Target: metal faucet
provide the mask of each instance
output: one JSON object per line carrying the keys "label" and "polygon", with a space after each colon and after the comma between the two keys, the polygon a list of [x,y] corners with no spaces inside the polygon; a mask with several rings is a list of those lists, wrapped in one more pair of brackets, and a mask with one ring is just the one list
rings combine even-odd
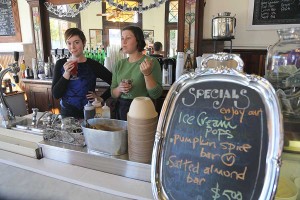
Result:
{"label": "metal faucet", "polygon": [[[12,110],[4,97],[3,91],[1,88],[0,93],[0,107],[1,111],[0,113],[2,117],[2,126],[4,126],[6,128],[11,128],[12,124],[12,122],[15,118],[15,116]],[[7,68],[6,68],[0,72],[0,82],[1,84],[4,77],[7,72],[10,72],[14,74],[13,77],[15,78],[15,82],[18,83],[19,81],[17,74],[20,70],[20,67],[18,66],[19,52],[14,52],[14,58],[15,62],[11,64],[9,64]],[[3,69],[2,65],[0,63],[0,67]]]}
{"label": "metal faucet", "polygon": [[[52,116],[52,113],[48,111],[45,111],[37,120],[37,116],[38,108],[32,108],[33,112],[32,122],[32,126],[36,127],[37,128],[39,124],[41,119],[46,115],[47,116],[47,120],[49,120],[48,117],[50,114],[50,118]],[[53,123],[51,121],[51,118],[50,120],[49,124]]]}
{"label": "metal faucet", "polygon": [[36,123],[38,127],[40,121],[45,115],[49,113],[49,111],[45,111],[38,119]]}
{"label": "metal faucet", "polygon": [[32,126],[37,126],[37,114],[39,110],[38,108],[32,108],[33,113],[32,116]]}
{"label": "metal faucet", "polygon": [[55,126],[57,119],[62,120],[62,115],[61,114],[57,114],[52,121],[51,127],[52,126],[54,129],[55,127],[53,126]]}
{"label": "metal faucet", "polygon": [[53,124],[52,119],[52,115],[54,115],[50,112],[48,112],[46,119],[47,119],[45,125],[46,123],[46,127],[49,128],[53,127],[52,126],[52,122]]}

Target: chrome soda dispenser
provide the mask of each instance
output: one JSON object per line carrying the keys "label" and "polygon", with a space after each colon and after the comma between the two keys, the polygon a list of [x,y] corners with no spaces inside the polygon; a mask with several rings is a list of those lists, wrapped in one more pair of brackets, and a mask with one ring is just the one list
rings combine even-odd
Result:
{"label": "chrome soda dispenser", "polygon": [[162,75],[162,84],[165,85],[171,85],[173,84],[175,80],[175,76],[176,60],[172,58],[167,58],[163,60]]}

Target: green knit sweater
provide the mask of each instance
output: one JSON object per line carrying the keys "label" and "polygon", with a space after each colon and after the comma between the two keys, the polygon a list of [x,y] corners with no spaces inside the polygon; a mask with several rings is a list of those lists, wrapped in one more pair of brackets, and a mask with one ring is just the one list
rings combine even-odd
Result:
{"label": "green knit sweater", "polygon": [[[141,59],[137,61],[132,63],[128,62],[128,58],[120,60],[115,66],[113,72],[111,88],[111,93],[113,98],[112,90],[118,86],[122,79],[132,79],[132,87],[129,93],[127,94],[123,94],[122,93],[121,98],[128,99],[133,99],[136,97],[143,96],[147,96],[153,99],[158,99],[161,95],[163,90],[162,85],[162,79],[161,68],[159,62],[155,59],[145,55]],[[153,63],[152,74],[157,84],[153,89],[147,90],[145,80],[143,75],[140,70],[140,65],[146,58],[148,59],[152,59]]]}

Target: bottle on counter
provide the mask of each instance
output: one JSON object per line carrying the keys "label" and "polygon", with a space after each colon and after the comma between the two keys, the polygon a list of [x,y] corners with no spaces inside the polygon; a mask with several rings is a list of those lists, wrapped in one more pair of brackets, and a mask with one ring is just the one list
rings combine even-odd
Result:
{"label": "bottle on counter", "polygon": [[33,77],[34,79],[38,79],[38,69],[37,62],[36,58],[32,58],[32,65]]}
{"label": "bottle on counter", "polygon": [[47,77],[52,78],[53,76],[55,64],[53,62],[52,57],[48,57],[49,72],[49,76]]}
{"label": "bottle on counter", "polygon": [[102,116],[102,106],[101,102],[96,99],[98,98],[95,98],[95,102],[94,100],[92,104],[95,108],[95,118],[101,118]]}
{"label": "bottle on counter", "polygon": [[84,119],[86,120],[91,119],[95,117],[95,108],[89,100],[88,102],[84,107]]}
{"label": "bottle on counter", "polygon": [[27,66],[25,72],[25,78],[30,79],[34,78],[33,77],[33,73],[32,69],[29,68],[29,66]]}
{"label": "bottle on counter", "polygon": [[44,65],[44,72],[46,77],[48,78],[52,78],[52,72],[54,65],[52,62],[51,56],[48,56],[48,62],[45,62]]}
{"label": "bottle on counter", "polygon": [[25,74],[26,66],[25,61],[24,59],[20,65],[21,77],[24,78],[25,78]]}
{"label": "bottle on counter", "polygon": [[102,118],[106,118],[110,119],[111,117],[110,109],[106,104],[105,102],[105,104],[102,108]]}
{"label": "bottle on counter", "polygon": [[44,73],[46,78],[50,77],[49,76],[49,71],[50,73],[49,66],[49,58],[51,57],[48,57],[48,62],[45,62],[44,65]]}

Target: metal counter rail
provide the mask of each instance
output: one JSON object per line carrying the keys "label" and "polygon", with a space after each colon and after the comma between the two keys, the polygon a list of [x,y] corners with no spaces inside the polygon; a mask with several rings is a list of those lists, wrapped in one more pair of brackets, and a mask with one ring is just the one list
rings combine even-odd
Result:
{"label": "metal counter rail", "polygon": [[43,141],[38,144],[42,149],[43,157],[46,158],[62,162],[104,172],[117,175],[139,180],[149,182],[151,181],[150,177],[151,173],[151,165],[142,163],[135,162],[128,160],[128,153],[120,156],[110,156],[103,154],[99,154],[89,153],[86,147],[77,146],[51,141]]}

